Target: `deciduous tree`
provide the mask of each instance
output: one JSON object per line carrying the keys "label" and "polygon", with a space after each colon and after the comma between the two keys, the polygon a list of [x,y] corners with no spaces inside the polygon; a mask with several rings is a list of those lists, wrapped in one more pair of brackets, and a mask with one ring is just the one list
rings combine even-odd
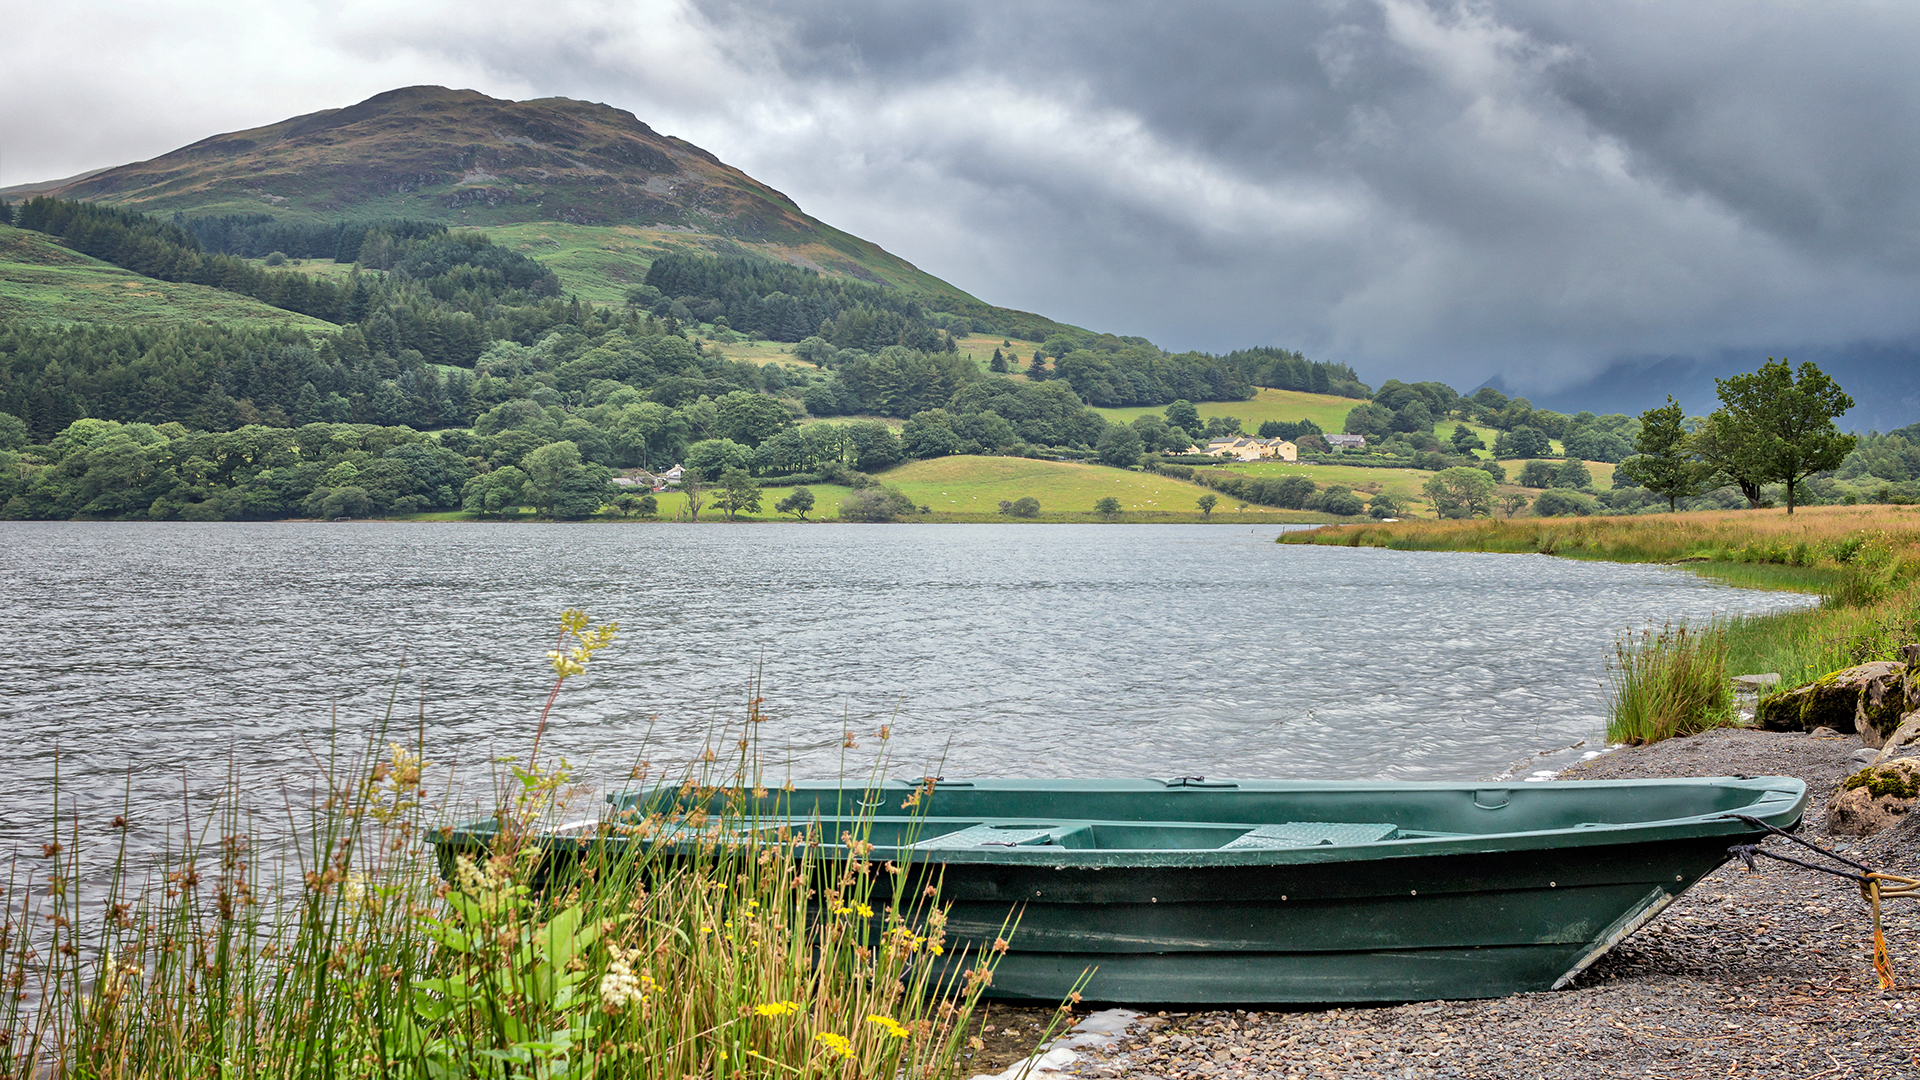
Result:
{"label": "deciduous tree", "polygon": [[815,507],[815,496],[808,487],[798,487],[785,497],[776,502],[775,508],[778,512],[792,514],[802,521],[806,520],[807,514]]}
{"label": "deciduous tree", "polygon": [[1677,510],[1677,499],[1698,494],[1712,467],[1697,459],[1685,423],[1684,410],[1670,394],[1666,404],[1640,413],[1641,430],[1634,440],[1635,455],[1621,462],[1619,471],[1657,495],[1668,498],[1670,512]]}
{"label": "deciduous tree", "polygon": [[1723,408],[1715,413],[1716,435],[1744,448],[1758,466],[1762,480],[1778,480],[1785,486],[1788,514],[1795,510],[1797,484],[1811,474],[1837,468],[1857,442],[1854,436],[1840,433],[1833,421],[1855,405],[1853,399],[1811,362],[1803,362],[1795,372],[1786,360],[1769,360],[1757,372],[1715,380]]}
{"label": "deciduous tree", "polygon": [[1496,487],[1491,477],[1484,470],[1468,467],[1455,467],[1440,471],[1426,481],[1422,489],[1440,517],[1469,517],[1490,514]]}

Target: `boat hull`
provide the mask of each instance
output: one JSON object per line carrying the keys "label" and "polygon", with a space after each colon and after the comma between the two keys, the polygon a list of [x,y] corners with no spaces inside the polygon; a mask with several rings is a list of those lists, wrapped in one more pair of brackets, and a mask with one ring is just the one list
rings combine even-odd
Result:
{"label": "boat hull", "polygon": [[[1286,1004],[1480,998],[1559,988],[1728,858],[1729,846],[1758,841],[1769,827],[1795,828],[1807,803],[1804,783],[1787,777],[1735,777],[1660,781],[1602,781],[1528,785],[1362,784],[1176,780],[888,782],[875,787],[807,786],[748,799],[742,792],[664,788],[613,797],[617,819],[661,821],[688,814],[738,830],[818,826],[829,859],[846,833],[869,838],[868,862],[908,868],[900,884],[915,895],[937,880],[950,944],[945,964],[968,964],[1006,938],[988,993],[1001,998],[1058,1001],[1077,986],[1087,1000],[1121,1003]],[[555,852],[634,842],[610,828],[593,840],[554,841]],[[444,836],[442,853],[485,843],[480,832]],[[875,907],[885,902],[892,878],[875,878]],[[639,842],[676,844],[671,828]]]}

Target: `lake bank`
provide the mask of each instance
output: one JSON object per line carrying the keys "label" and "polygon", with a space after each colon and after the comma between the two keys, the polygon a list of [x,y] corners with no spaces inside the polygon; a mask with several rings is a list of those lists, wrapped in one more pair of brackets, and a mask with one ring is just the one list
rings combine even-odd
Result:
{"label": "lake bank", "polygon": [[[1132,1036],[1105,1054],[1088,1054],[1067,1071],[1073,1075],[1141,1080],[1175,1074],[1454,1077],[1516,1077],[1581,1080],[1600,1074],[1700,1078],[1729,1076],[1902,1075],[1917,1065],[1912,1022],[1920,994],[1910,986],[1881,993],[1871,965],[1871,926],[1857,888],[1845,881],[1763,861],[1757,875],[1730,861],[1601,959],[1569,989],[1489,1000],[1330,1010],[1173,1012],[1135,1024]],[[1863,842],[1826,833],[1823,811],[1858,740],[1744,731],[1718,731],[1618,751],[1566,770],[1568,780],[1715,774],[1794,775],[1808,782],[1810,799],[1804,835],[1822,845],[1846,844],[1849,856],[1894,873],[1920,873],[1920,858],[1910,826]],[[1886,937],[1903,982],[1920,970],[1920,914],[1913,903],[1894,901],[1885,908]]]}
{"label": "lake bank", "polygon": [[1778,672],[1783,690],[1803,685],[1831,671],[1873,660],[1894,658],[1900,645],[1920,638],[1920,506],[1807,506],[1791,516],[1780,510],[1731,511],[1592,518],[1404,522],[1301,531],[1276,538],[1282,544],[1333,545],[1400,550],[1545,554],[1567,559],[1669,565],[1738,587],[1820,594],[1820,607],[1725,619],[1726,663],[1729,674]]}

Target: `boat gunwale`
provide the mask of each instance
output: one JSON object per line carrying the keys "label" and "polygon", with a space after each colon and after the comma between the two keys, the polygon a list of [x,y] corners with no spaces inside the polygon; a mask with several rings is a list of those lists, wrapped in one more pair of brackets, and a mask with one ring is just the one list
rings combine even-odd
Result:
{"label": "boat gunwale", "polygon": [[[1626,822],[1593,822],[1552,828],[1404,837],[1350,844],[1320,844],[1296,847],[1186,848],[1082,848],[1043,844],[946,848],[877,843],[862,857],[917,864],[977,864],[1084,869],[1259,867],[1437,857],[1676,842],[1714,838],[1749,838],[1764,833],[1735,815],[1749,816],[1784,829],[1798,823],[1809,800],[1804,782],[1790,777],[1718,777],[1677,779],[1576,781],[1524,787],[1535,791],[1630,790],[1635,788],[1714,786],[1752,792],[1755,798],[1739,807],[1680,817]],[[1036,816],[852,814],[833,815],[745,814],[738,821],[757,823],[732,835],[743,842],[747,833],[787,827],[799,830],[824,820],[852,823],[985,823],[1047,820],[1053,824],[1208,828],[1253,827],[1258,823],[1216,820],[1126,819]],[[1344,794],[1420,791],[1491,791],[1523,789],[1517,784],[1254,781],[1255,787],[1186,789],[1198,793],[1227,791],[1273,793],[1338,790]],[[604,823],[599,833],[569,837],[545,836],[542,842],[554,848],[582,848],[610,841],[681,847],[712,841],[707,838],[636,836],[615,823]],[[476,822],[437,833],[439,844],[485,844],[491,822]],[[976,791],[1059,791],[1050,781],[970,781]],[[828,858],[852,857],[844,843],[814,842],[808,846]],[[875,789],[823,785],[802,787],[796,791],[844,791],[854,796]],[[1083,791],[1118,791],[1114,781],[1080,781]],[[889,781],[908,791],[918,785],[910,781]],[[643,800],[641,795],[627,795],[630,806]],[[618,806],[622,796],[608,796]]]}

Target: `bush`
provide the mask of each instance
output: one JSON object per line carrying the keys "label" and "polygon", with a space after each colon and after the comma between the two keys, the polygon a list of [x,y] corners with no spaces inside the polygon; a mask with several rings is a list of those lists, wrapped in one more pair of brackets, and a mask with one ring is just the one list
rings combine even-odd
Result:
{"label": "bush", "polygon": [[1590,499],[1563,489],[1553,488],[1545,491],[1534,501],[1533,510],[1536,515],[1543,517],[1566,516],[1587,516],[1593,512],[1593,503]]}
{"label": "bush", "polygon": [[1343,516],[1357,516],[1365,510],[1364,502],[1348,488],[1342,485],[1334,485],[1318,493],[1306,501],[1306,509]]}
{"label": "bush", "polygon": [[840,504],[840,518],[845,521],[869,523],[891,522],[916,512],[917,508],[912,499],[897,490],[881,486],[874,486],[853,492]]}
{"label": "bush", "polygon": [[1037,499],[1031,496],[1024,496],[1011,503],[1008,512],[1012,516],[1024,518],[1034,518],[1038,516],[1041,506]]}

